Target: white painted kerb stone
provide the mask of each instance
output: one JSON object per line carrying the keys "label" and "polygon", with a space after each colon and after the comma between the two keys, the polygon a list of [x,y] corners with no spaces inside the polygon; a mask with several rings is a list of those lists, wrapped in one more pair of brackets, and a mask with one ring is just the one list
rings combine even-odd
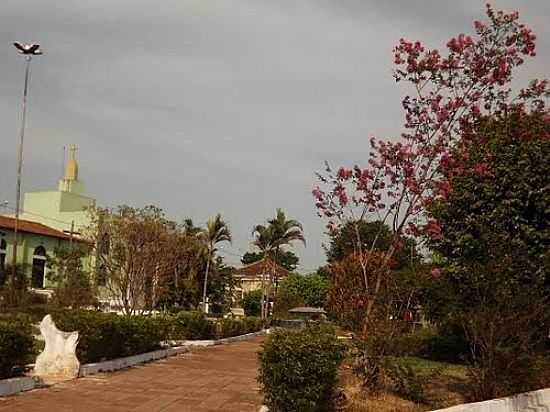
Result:
{"label": "white painted kerb stone", "polygon": [[0,397],[8,396],[13,395],[20,392],[34,389],[36,384],[34,380],[30,377],[19,377],[17,378],[13,378],[0,380]]}
{"label": "white painted kerb stone", "polygon": [[550,412],[550,389],[543,389],[537,391],[529,392],[506,398],[495,399],[487,401],[460,405],[431,412]]}
{"label": "white painted kerb stone", "polygon": [[148,362],[165,358],[187,352],[189,348],[185,347],[174,347],[140,354],[96,363],[85,364],[80,367],[79,377],[84,377],[102,372],[106,372],[118,370],[141,364]]}
{"label": "white painted kerb stone", "polygon": [[44,350],[37,358],[34,369],[34,374],[44,380],[54,380],[71,379],[78,376],[80,364],[76,356],[76,347],[78,343],[78,332],[64,332],[57,329],[50,315],[46,315],[40,323],[40,331],[45,340],[45,346]]}

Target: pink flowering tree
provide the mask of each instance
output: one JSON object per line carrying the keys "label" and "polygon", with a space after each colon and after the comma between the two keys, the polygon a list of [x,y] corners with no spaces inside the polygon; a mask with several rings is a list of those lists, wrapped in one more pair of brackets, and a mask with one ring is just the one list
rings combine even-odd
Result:
{"label": "pink flowering tree", "polygon": [[[466,144],[475,137],[476,127],[483,118],[501,118],[511,112],[545,112],[550,93],[548,80],[534,80],[525,88],[514,94],[510,86],[514,69],[523,64],[525,59],[535,56],[535,34],[518,20],[518,13],[495,12],[488,4],[487,9],[488,22],[475,22],[475,33],[471,35],[460,34],[447,42],[445,52],[427,48],[419,42],[410,42],[402,38],[394,50],[395,60],[394,76],[397,82],[409,82],[416,93],[401,100],[404,111],[404,130],[399,139],[385,140],[371,138],[366,167],[342,167],[335,170],[327,164],[324,172],[317,175],[321,183],[313,191],[319,215],[327,219],[328,234],[335,234],[344,223],[361,220],[379,220],[390,225],[394,234],[394,243],[381,259],[374,279],[367,271],[372,250],[361,251],[363,275],[369,298],[364,309],[368,318],[376,302],[377,295],[393,255],[400,245],[403,236],[430,236],[436,240],[440,233],[438,222],[427,217],[426,208],[434,201],[443,202],[453,189],[445,176],[464,173],[478,173],[490,176],[491,172],[484,159],[466,171],[459,160],[467,160]],[[361,249],[361,240],[356,243]]]}

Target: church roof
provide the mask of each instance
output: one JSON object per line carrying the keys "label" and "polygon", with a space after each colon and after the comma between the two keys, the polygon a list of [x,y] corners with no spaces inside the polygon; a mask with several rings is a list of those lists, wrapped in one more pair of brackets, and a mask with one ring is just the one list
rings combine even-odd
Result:
{"label": "church roof", "polygon": [[274,271],[278,278],[283,278],[288,276],[289,272],[288,270],[269,259],[265,258],[262,259],[237,269],[236,274],[238,277],[251,279],[255,279],[259,277],[263,274],[270,275]]}
{"label": "church roof", "polygon": [[[19,219],[18,226],[18,231],[40,235],[50,237],[61,239],[70,239],[70,236],[62,232],[40,223]],[[0,215],[0,229],[15,230],[15,218],[2,215]]]}

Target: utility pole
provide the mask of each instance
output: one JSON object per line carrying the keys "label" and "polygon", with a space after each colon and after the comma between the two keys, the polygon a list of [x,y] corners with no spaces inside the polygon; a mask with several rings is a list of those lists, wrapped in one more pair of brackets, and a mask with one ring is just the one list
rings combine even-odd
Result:
{"label": "utility pole", "polygon": [[16,272],[18,239],[19,217],[20,212],[21,188],[22,173],[23,151],[24,136],[26,123],[27,101],[29,85],[29,80],[30,66],[33,56],[42,54],[39,44],[22,44],[15,41],[14,45],[18,50],[20,54],[24,55],[26,63],[22,105],[22,120],[21,124],[19,145],[18,152],[17,177],[16,190],[16,206],[15,211],[14,234],[12,261],[12,287],[15,287]]}

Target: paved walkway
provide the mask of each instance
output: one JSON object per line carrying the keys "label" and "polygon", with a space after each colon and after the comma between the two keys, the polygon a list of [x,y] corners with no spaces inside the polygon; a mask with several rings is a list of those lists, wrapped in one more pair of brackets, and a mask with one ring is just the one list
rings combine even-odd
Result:
{"label": "paved walkway", "polygon": [[215,411],[238,412],[257,412],[262,404],[256,380],[257,370],[256,353],[263,338],[259,337],[248,340],[219,346],[203,348],[194,348],[191,352],[118,372],[95,375],[58,384],[48,388],[35,390],[7,398],[0,398],[0,411],[64,412],[69,411],[97,412],[116,411],[151,412],[200,412]]}

